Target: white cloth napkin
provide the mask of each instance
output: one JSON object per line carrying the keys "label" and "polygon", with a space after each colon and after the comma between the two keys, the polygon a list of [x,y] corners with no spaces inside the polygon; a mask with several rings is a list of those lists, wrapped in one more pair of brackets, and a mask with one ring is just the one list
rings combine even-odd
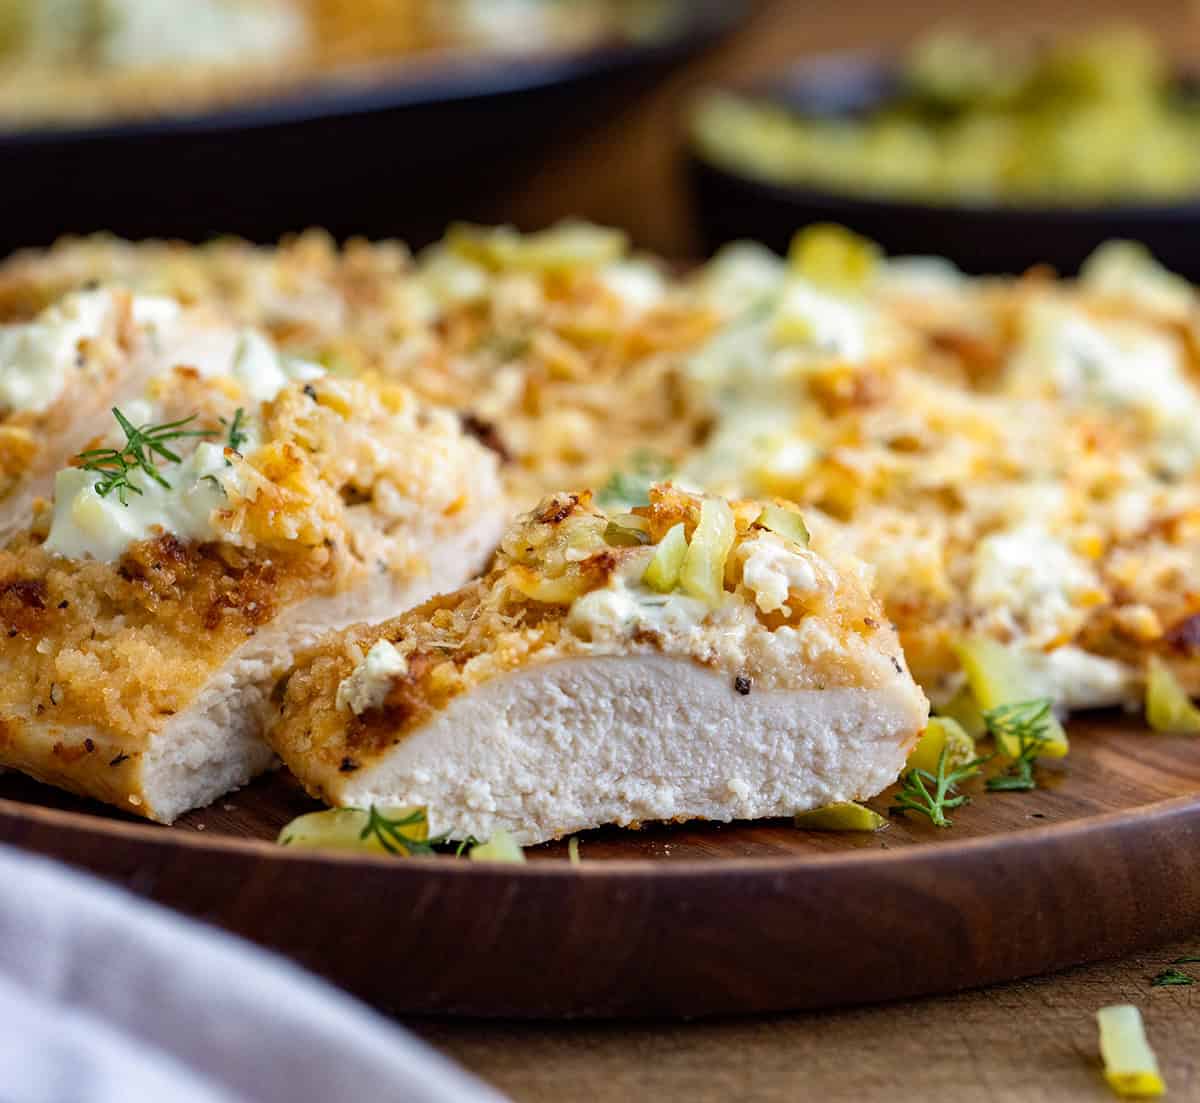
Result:
{"label": "white cloth napkin", "polygon": [[468,1076],[424,1044],[359,1003],[282,960],[233,937],[176,916],[102,882],[0,846],[0,1103],[360,1103],[503,1103],[502,1097]]}

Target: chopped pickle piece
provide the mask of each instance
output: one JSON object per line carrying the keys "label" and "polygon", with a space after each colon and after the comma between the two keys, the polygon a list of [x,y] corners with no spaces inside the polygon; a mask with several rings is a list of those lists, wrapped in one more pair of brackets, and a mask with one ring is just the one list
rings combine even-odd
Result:
{"label": "chopped pickle piece", "polygon": [[798,813],[794,817],[795,824],[799,829],[836,832],[847,831],[861,831],[872,832],[880,830],[888,826],[887,819],[872,810],[852,801],[834,803],[818,808]]}
{"label": "chopped pickle piece", "polygon": [[1104,1007],[1097,1012],[1100,1053],[1103,1061],[1105,1078],[1115,1093],[1123,1097],[1158,1097],[1165,1093],[1165,1086],[1156,1057],[1147,1040],[1141,1013],[1136,1007],[1127,1004]]}
{"label": "chopped pickle piece", "polygon": [[968,685],[963,685],[938,711],[939,716],[954,720],[971,739],[977,739],[986,733],[986,725],[981,710]]}
{"label": "chopped pickle piece", "polygon": [[526,859],[522,849],[507,832],[502,829],[496,831],[488,841],[471,847],[468,853],[470,859],[476,861],[490,861],[514,863],[524,863]]}
{"label": "chopped pickle piece", "polygon": [[425,808],[419,807],[373,807],[369,810],[353,808],[330,809],[298,816],[283,827],[277,841],[282,845],[307,849],[348,849],[397,854],[428,853],[428,822]]}
{"label": "chopped pickle piece", "polygon": [[664,593],[672,591],[678,583],[682,566],[688,550],[684,524],[682,522],[673,526],[664,536],[658,545],[643,577],[643,582],[652,589]]}
{"label": "chopped pickle piece", "polygon": [[579,851],[579,840],[577,836],[572,836],[568,842],[568,860],[573,865],[579,865],[582,861]]}
{"label": "chopped pickle piece", "polygon": [[1008,758],[1031,762],[1038,757],[1063,758],[1070,751],[1066,733],[1054,712],[1050,698],[1035,698],[1001,705],[984,711],[984,718],[998,751]]}
{"label": "chopped pickle piece", "polygon": [[1016,652],[993,640],[982,637],[971,637],[960,642],[955,649],[964,671],[971,694],[982,711],[1029,697],[1027,673]]}
{"label": "chopped pickle piece", "polygon": [[623,232],[576,220],[563,222],[538,232],[522,234],[511,226],[485,227],[462,223],[452,225],[447,232],[446,243],[451,250],[466,259],[494,270],[509,269],[543,272],[563,271],[578,267],[597,267],[618,260],[626,251],[629,242]]}
{"label": "chopped pickle piece", "polygon": [[839,225],[828,223],[818,223],[806,227],[794,236],[789,248],[788,259],[792,271],[814,284],[836,291],[853,292],[864,290],[874,274],[882,253],[875,243]]}
{"label": "chopped pickle piece", "polygon": [[685,592],[714,606],[718,605],[724,597],[724,575],[726,562],[736,536],[734,513],[728,503],[722,499],[706,498],[702,503],[699,523],[688,546],[679,575],[680,586]]}
{"label": "chopped pickle piece", "polygon": [[1200,734],[1200,709],[1190,699],[1166,664],[1156,656],[1152,656],[1148,668],[1146,688],[1145,713],[1148,724],[1154,731],[1175,734]]}
{"label": "chopped pickle piece", "polygon": [[[1029,701],[1031,680],[1018,652],[986,637],[972,637],[957,645],[956,652],[962,664],[972,696],[983,712]],[[1065,757],[1069,748],[1068,738],[1060,720],[1050,711],[1040,732],[1042,747],[1040,754],[1046,757]],[[1016,742],[1002,731],[996,734],[997,748],[1008,757],[1017,758],[1021,750]]]}
{"label": "chopped pickle piece", "polygon": [[767,529],[803,547],[808,547],[810,538],[809,532],[802,517],[798,512],[770,504],[764,508],[755,522],[757,526]]}
{"label": "chopped pickle piece", "polygon": [[918,768],[935,774],[943,749],[946,753],[946,764],[949,769],[955,769],[970,762],[976,757],[975,741],[960,725],[957,721],[949,717],[931,716],[924,732],[910,753],[907,762],[907,769]]}
{"label": "chopped pickle piece", "polygon": [[645,522],[641,518],[633,517],[633,520],[642,522],[641,527],[626,523],[625,518],[633,515],[621,515],[621,519],[613,519],[608,522],[604,532],[604,541],[612,546],[636,546],[648,544],[650,540],[650,536],[645,526]]}

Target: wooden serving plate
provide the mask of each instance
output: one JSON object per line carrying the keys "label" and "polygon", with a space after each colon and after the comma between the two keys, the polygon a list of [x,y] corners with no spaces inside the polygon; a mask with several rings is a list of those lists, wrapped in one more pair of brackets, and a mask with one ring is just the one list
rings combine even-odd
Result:
{"label": "wooden serving plate", "polygon": [[[287,819],[315,806],[284,773],[269,777],[168,829],[131,821],[10,774],[0,777],[0,840],[84,867],[163,903],[270,946],[387,1010],[517,1017],[695,1015],[807,1008],[908,997],[1004,981],[1129,952],[1200,930],[1200,740],[1152,735],[1133,719],[1101,714],[1073,724],[1071,756],[1040,771],[1041,788],[1031,793],[982,794],[955,814],[950,830],[899,817],[874,836],[802,833],[788,823],[654,827],[639,832],[599,831],[581,837],[581,865],[569,865],[562,842],[534,849],[525,867],[475,863],[449,857],[410,859],[289,851],[270,842]],[[887,793],[872,804],[886,810]]]}

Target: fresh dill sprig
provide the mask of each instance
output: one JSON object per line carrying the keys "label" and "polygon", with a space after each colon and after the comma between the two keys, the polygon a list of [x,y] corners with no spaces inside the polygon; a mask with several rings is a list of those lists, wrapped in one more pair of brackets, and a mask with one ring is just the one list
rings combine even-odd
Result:
{"label": "fresh dill sprig", "polygon": [[76,456],[82,469],[103,475],[95,484],[96,491],[102,498],[115,490],[122,505],[128,506],[128,492],[143,494],[142,490],[130,481],[130,474],[139,470],[169,490],[170,485],[160,472],[155,461],[155,455],[173,463],[180,463],[181,457],[166,446],[167,442],[184,438],[210,436],[215,430],[182,428],[195,420],[196,415],[160,425],[134,426],[116,406],[111,410],[127,440],[119,448],[100,448],[83,451]]}
{"label": "fresh dill sprig", "polygon": [[1195,978],[1181,970],[1173,967],[1162,971],[1151,978],[1151,985],[1156,987],[1173,986],[1190,986],[1196,983]]}
{"label": "fresh dill sprig", "polygon": [[1051,698],[1037,698],[1026,701],[1003,705],[983,711],[983,716],[989,732],[999,745],[1016,746],[1018,753],[1011,766],[1002,773],[987,780],[986,787],[989,791],[1028,791],[1038,787],[1033,772],[1034,763],[1049,741],[1049,731],[1053,718]]}
{"label": "fresh dill sprig", "polygon": [[240,407],[236,410],[231,423],[224,418],[219,419],[222,427],[227,429],[227,447],[240,454],[241,448],[249,436],[244,424],[244,409]]}
{"label": "fresh dill sprig", "polygon": [[602,508],[633,507],[648,505],[649,501],[649,489],[652,484],[670,476],[673,467],[668,460],[648,449],[639,449],[630,457],[626,468],[614,471],[609,479],[597,493],[596,501]]}
{"label": "fresh dill sprig", "polygon": [[404,828],[420,827],[428,823],[425,808],[417,808],[403,816],[393,819],[382,814],[374,804],[368,809],[368,820],[360,834],[360,839],[366,840],[373,835],[388,854],[431,855],[435,853],[433,847],[444,842],[443,838],[419,840],[404,834]]}
{"label": "fresh dill sprig", "polygon": [[367,811],[368,819],[358,838],[365,841],[373,835],[388,854],[406,854],[410,856],[430,856],[437,853],[437,848],[453,846],[455,855],[460,857],[467,849],[480,843],[479,839],[471,835],[456,843],[451,840],[448,832],[421,840],[405,834],[405,829],[427,826],[427,814],[425,809],[419,807],[399,818],[391,818],[383,814],[374,804]]}
{"label": "fresh dill sprig", "polygon": [[927,817],[937,827],[949,827],[952,823],[945,813],[968,802],[970,797],[957,793],[957,786],[977,774],[988,758],[977,758],[954,770],[947,773],[947,748],[943,748],[938,760],[936,774],[914,766],[901,776],[901,786],[889,811],[895,813],[916,812]]}

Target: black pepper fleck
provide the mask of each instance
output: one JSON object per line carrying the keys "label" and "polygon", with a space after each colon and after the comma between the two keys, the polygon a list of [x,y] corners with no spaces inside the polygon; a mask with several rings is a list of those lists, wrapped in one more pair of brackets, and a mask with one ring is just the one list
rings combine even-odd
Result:
{"label": "black pepper fleck", "polygon": [[124,753],[120,753],[109,762],[109,765],[115,767],[128,760],[130,756]]}
{"label": "black pepper fleck", "polygon": [[303,388],[303,393],[315,402],[318,396],[314,387],[310,384],[306,384]]}
{"label": "black pepper fleck", "polygon": [[739,674],[735,677],[734,686],[736,692],[742,695],[747,695],[751,692],[752,682],[748,676],[743,674]]}
{"label": "black pepper fleck", "polygon": [[339,766],[339,772],[344,773],[351,773],[358,770],[361,766],[352,758],[348,756],[343,758]]}

